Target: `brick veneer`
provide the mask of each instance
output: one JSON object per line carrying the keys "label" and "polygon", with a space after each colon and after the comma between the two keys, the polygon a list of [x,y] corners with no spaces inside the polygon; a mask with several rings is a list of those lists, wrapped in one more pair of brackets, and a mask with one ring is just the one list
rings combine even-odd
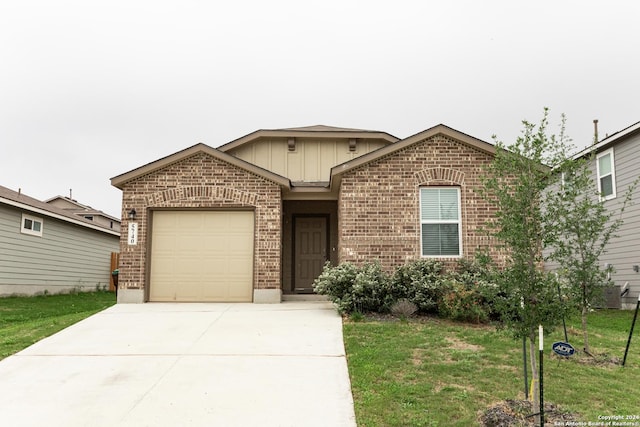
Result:
{"label": "brick veneer", "polygon": [[[147,246],[149,208],[255,208],[254,289],[281,289],[281,283],[281,191],[279,185],[275,183],[203,153],[198,153],[166,167],[126,183],[123,188],[123,226],[122,230],[119,281],[119,288],[136,289],[145,289],[147,277],[148,244]],[[128,212],[133,208],[137,212],[136,221],[139,225],[138,244],[134,246],[127,245]]]}
{"label": "brick veneer", "polygon": [[[457,185],[461,191],[462,235],[463,256],[472,257],[477,250],[487,250],[498,263],[502,263],[503,256],[495,247],[495,242],[478,228],[496,211],[475,191],[481,185],[480,178],[484,169],[492,160],[492,156],[452,139],[442,136],[434,136],[346,173],[343,177],[339,197],[339,262],[359,262],[379,260],[385,269],[389,270],[410,260],[420,258],[420,223],[419,190],[420,186]],[[445,265],[452,266],[458,258],[444,258]]]}

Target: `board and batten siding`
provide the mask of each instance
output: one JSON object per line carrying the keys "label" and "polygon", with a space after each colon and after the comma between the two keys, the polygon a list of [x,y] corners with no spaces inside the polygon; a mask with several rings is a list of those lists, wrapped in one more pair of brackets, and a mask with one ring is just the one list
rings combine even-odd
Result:
{"label": "board and batten siding", "polygon": [[349,151],[349,139],[338,139],[330,140],[307,138],[296,138],[295,148],[292,152],[288,148],[288,140],[284,138],[265,139],[244,145],[230,152],[234,156],[296,182],[329,182],[331,168],[382,147],[386,145],[385,141],[377,140],[357,140],[355,151]]}
{"label": "board and batten siding", "polygon": [[[0,206],[0,295],[23,294],[32,294],[45,292],[56,293],[77,289],[86,291],[108,287],[111,273],[110,268],[110,253],[119,251],[119,237],[38,214],[34,214],[9,206]],[[43,219],[43,237],[34,236],[21,233],[21,221],[23,213]]]}

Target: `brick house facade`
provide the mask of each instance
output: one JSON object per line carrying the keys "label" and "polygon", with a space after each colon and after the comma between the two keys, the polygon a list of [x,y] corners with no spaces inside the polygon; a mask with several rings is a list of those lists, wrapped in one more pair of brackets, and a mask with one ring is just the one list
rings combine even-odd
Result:
{"label": "brick house facade", "polygon": [[[339,203],[340,231],[340,261],[361,262],[376,259],[389,270],[410,260],[420,258],[420,227],[419,188],[431,186],[452,186],[460,188],[462,215],[462,256],[472,257],[479,250],[489,251],[496,258],[500,255],[493,248],[488,237],[478,229],[487,221],[494,208],[475,191],[481,184],[480,179],[484,169],[492,160],[492,155],[441,134],[421,141],[346,173],[342,179]],[[458,258],[445,258],[441,259],[446,263]]]}
{"label": "brick house facade", "polygon": [[[485,166],[492,160],[495,149],[492,145],[444,126],[440,125],[403,140],[382,132],[320,126],[255,132],[216,149],[200,144],[113,178],[111,183],[123,191],[123,230],[121,244],[119,302],[170,301],[233,301],[280,302],[283,294],[310,293],[312,283],[326,261],[334,263],[378,260],[389,270],[410,260],[426,256],[436,256],[447,264],[481,250],[499,256],[490,241],[478,228],[492,213],[491,208],[476,191]],[[136,223],[137,235],[133,238],[129,223]],[[136,218],[126,219],[134,209]]]}

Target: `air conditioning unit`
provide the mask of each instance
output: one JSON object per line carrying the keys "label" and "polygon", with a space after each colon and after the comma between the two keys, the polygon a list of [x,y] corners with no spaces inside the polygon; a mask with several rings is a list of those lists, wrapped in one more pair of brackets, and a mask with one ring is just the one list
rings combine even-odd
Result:
{"label": "air conditioning unit", "polygon": [[621,285],[613,285],[604,287],[604,302],[605,308],[621,309]]}

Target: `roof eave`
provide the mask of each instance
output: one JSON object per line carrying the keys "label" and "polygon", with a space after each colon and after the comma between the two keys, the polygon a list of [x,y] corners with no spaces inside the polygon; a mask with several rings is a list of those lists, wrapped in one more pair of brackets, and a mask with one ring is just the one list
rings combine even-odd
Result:
{"label": "roof eave", "polygon": [[339,185],[339,181],[334,183],[334,177],[338,177],[350,170],[371,162],[400,150],[418,142],[439,135],[443,135],[456,140],[492,156],[496,154],[496,149],[494,145],[471,136],[444,125],[440,124],[431,128],[418,133],[392,144],[378,149],[359,157],[336,166],[331,169],[331,186]]}
{"label": "roof eave", "polygon": [[119,232],[96,225],[91,224],[78,219],[78,220],[73,218],[57,214],[53,212],[13,200],[2,197],[0,197],[0,203],[1,203],[44,216],[54,218],[65,222],[70,223],[116,236],[120,236]]}
{"label": "roof eave", "polygon": [[111,184],[122,191],[127,183],[140,177],[156,171],[178,162],[186,158],[201,152],[205,153],[225,162],[266,179],[272,181],[281,186],[290,187],[290,181],[286,178],[252,164],[202,143],[193,146],[170,155],[120,175],[111,178]]}
{"label": "roof eave", "polygon": [[390,143],[398,142],[398,138],[385,132],[377,131],[321,131],[286,129],[281,130],[258,130],[235,140],[217,147],[218,151],[226,152],[250,142],[258,139],[267,137],[276,138],[296,137],[301,138],[305,137],[310,138],[317,138],[318,136],[340,138],[344,138],[381,139]]}
{"label": "roof eave", "polygon": [[634,135],[640,131],[640,121],[605,138],[597,143],[593,144],[579,152],[574,155],[573,158],[576,159],[586,156],[594,152],[597,153],[607,149],[625,139]]}

